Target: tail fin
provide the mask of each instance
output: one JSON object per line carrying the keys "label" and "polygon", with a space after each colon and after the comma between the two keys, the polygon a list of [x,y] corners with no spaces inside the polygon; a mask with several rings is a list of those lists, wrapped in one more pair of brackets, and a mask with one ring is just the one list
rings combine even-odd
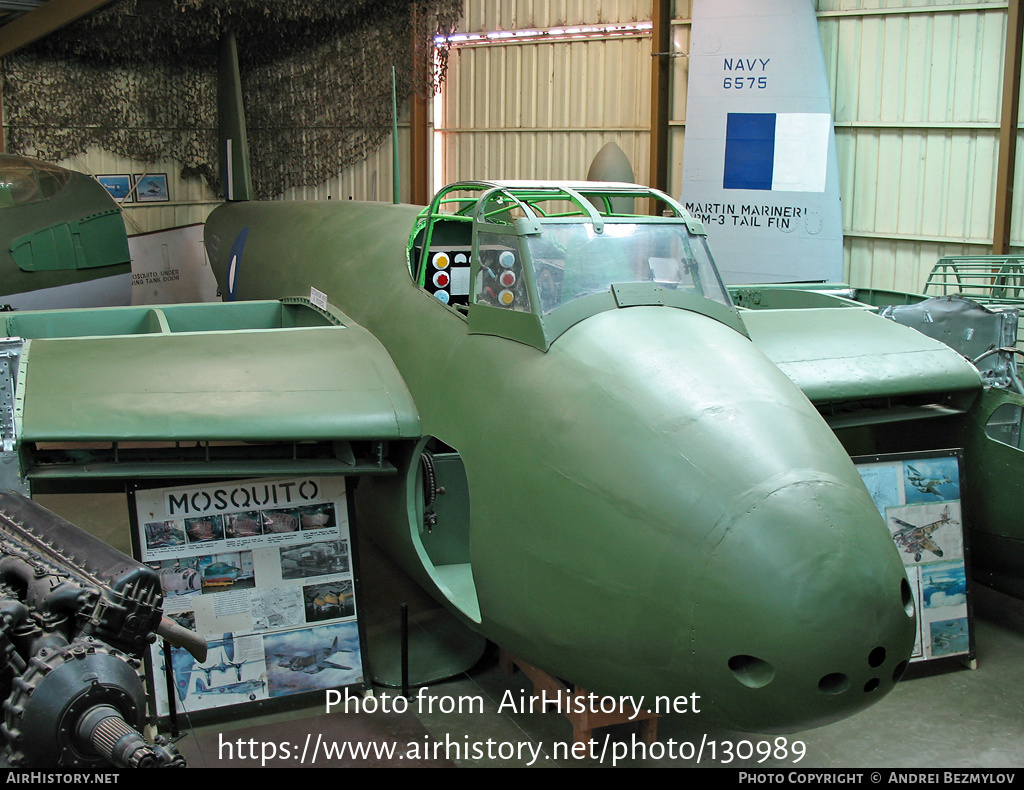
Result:
{"label": "tail fin", "polygon": [[218,121],[220,140],[221,181],[227,201],[246,201],[252,199],[252,189],[247,138],[241,88],[236,39],[233,32],[225,32],[221,39],[218,75]]}

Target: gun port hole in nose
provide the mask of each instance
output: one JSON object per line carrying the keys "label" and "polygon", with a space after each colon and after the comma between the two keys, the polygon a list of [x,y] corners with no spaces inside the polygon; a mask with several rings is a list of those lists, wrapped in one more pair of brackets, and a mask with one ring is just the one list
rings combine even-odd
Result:
{"label": "gun port hole in nose", "polygon": [[825,694],[834,695],[843,693],[849,689],[850,685],[850,680],[844,673],[829,673],[821,678],[818,683],[818,687],[821,692]]}
{"label": "gun port hole in nose", "polygon": [[911,588],[909,582],[904,578],[901,582],[900,590],[904,609],[908,617],[913,618],[915,615],[915,607]]}
{"label": "gun port hole in nose", "polygon": [[773,680],[775,671],[771,664],[754,656],[740,654],[730,658],[728,664],[735,677],[744,685],[753,688],[760,688],[765,686]]}

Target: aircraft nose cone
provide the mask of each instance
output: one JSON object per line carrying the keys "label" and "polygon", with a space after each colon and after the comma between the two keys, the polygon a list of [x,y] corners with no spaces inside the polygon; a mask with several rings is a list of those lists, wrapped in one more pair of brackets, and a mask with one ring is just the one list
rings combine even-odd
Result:
{"label": "aircraft nose cone", "polygon": [[[694,620],[693,647],[703,686],[717,690],[712,704],[723,720],[743,730],[784,732],[821,726],[868,706],[892,689],[905,669],[914,641],[914,612],[909,583],[888,534],[866,492],[862,495],[846,480],[814,478],[785,482],[770,492],[753,495],[733,511],[738,515],[718,525],[704,573]],[[728,620],[716,614],[724,610],[734,614]],[[877,522],[877,530],[863,528]]]}

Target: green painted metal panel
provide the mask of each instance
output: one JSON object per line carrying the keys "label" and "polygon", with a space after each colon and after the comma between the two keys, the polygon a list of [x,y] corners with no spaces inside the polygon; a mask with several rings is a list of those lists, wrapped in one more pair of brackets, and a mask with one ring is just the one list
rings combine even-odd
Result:
{"label": "green painted metal panel", "polygon": [[[963,438],[971,480],[965,491],[965,503],[971,515],[971,543],[972,569],[975,579],[1000,591],[1024,599],[1024,581],[1021,577],[1021,569],[1024,565],[1024,534],[1021,529],[1020,504],[1024,495],[1024,477],[1020,472],[1024,459],[1019,437],[1024,401],[1017,394],[997,389],[987,389],[970,412]],[[998,425],[989,424],[1006,420],[1009,432],[1003,433]]]}
{"label": "green painted metal panel", "polygon": [[976,390],[981,388],[981,379],[975,368],[952,349],[909,328],[881,319],[871,310],[823,308],[796,310],[751,310],[743,313],[743,319],[754,343],[800,387],[811,401],[817,404],[869,398]]}
{"label": "green painted metal panel", "polygon": [[19,268],[25,272],[46,271],[58,271],[93,268],[127,261],[130,257],[123,222],[119,211],[113,210],[95,215],[57,223],[21,236],[11,243],[10,252]]}
{"label": "green painted metal panel", "polygon": [[0,325],[7,336],[30,338],[67,338],[89,336],[108,336],[163,332],[202,332],[265,329],[306,326],[326,326],[342,322],[303,304],[287,304],[277,301],[263,301],[226,305],[219,303],[205,303],[124,308],[120,307],[85,310],[19,311],[0,316]]}
{"label": "green painted metal panel", "polygon": [[118,207],[108,193],[94,178],[35,160],[0,154],[0,188],[5,188],[8,200],[0,204],[0,267],[4,271],[0,283],[0,293],[7,295],[70,284],[130,272],[130,255],[124,223]]}
{"label": "green painted metal panel", "polygon": [[[20,412],[23,441],[214,440],[252,441],[358,439],[392,439],[419,435],[419,418],[411,396],[384,348],[370,335],[357,325],[172,332],[153,331],[154,323],[143,320],[155,311],[125,308],[65,314],[47,313],[18,315],[20,329],[49,327],[55,336],[38,335],[26,343],[24,354],[25,377]],[[61,337],[73,325],[102,323],[103,317],[123,327],[136,325],[140,333],[89,337]],[[203,316],[209,324],[217,313],[230,325],[233,305],[218,305]],[[254,313],[253,305],[239,305],[238,313]],[[291,311],[277,304],[278,317]],[[267,305],[255,307],[255,312],[266,312]]]}

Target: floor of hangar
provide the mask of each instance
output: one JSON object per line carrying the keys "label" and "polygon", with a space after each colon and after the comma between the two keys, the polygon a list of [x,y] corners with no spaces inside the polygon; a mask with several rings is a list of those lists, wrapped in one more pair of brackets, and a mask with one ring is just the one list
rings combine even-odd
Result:
{"label": "floor of hangar", "polygon": [[[707,760],[707,746],[701,766],[724,766],[726,743],[738,751],[751,750],[780,736],[732,732],[713,727],[696,715],[665,716],[658,721],[658,743],[645,757],[628,754],[639,728],[634,722],[596,731],[599,742],[609,735],[604,759],[571,756],[572,725],[559,713],[499,712],[499,706],[509,691],[516,701],[533,688],[522,672],[508,676],[499,665],[495,649],[488,649],[482,660],[466,673],[430,685],[421,695],[436,700],[433,705],[413,700],[405,713],[394,689],[374,688],[381,709],[388,698],[390,713],[325,713],[323,699],[310,706],[251,718],[194,726],[183,720],[177,746],[192,767],[252,766],[266,762],[267,766],[299,766],[298,751],[308,742],[363,744],[372,748],[362,756],[319,757],[318,766],[376,766],[501,767],[506,766],[583,767],[608,766],[616,766],[691,767],[697,763],[686,751],[693,745],[715,742],[719,759]],[[850,718],[825,727],[786,736],[787,756],[731,760],[729,768],[1024,768],[1024,638],[1024,602],[977,585],[971,590],[977,663],[973,671],[955,659],[913,665],[893,692],[873,706]],[[38,497],[42,504],[130,554],[125,497],[114,495],[53,495]],[[471,712],[439,712],[442,705],[474,699]],[[383,743],[395,745],[393,757],[376,751]],[[281,745],[291,743],[293,753],[286,760]]]}

